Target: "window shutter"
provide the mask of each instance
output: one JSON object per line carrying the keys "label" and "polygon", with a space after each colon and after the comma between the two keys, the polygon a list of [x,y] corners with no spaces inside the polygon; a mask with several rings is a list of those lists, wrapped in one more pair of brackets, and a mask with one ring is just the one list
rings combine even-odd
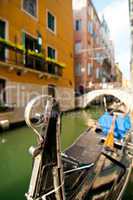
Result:
{"label": "window shutter", "polygon": [[25,32],[22,32],[22,44],[25,49],[25,40],[26,36]]}

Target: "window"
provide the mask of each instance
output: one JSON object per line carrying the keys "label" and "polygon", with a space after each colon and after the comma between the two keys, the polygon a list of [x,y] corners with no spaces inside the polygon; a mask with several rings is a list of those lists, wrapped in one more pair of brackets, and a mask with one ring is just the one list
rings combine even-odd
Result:
{"label": "window", "polygon": [[28,34],[23,32],[23,43],[25,47],[26,50],[25,63],[27,67],[32,68],[37,70],[41,69],[41,60],[33,58],[33,56],[29,56],[27,55],[27,51],[30,50],[34,51],[38,53],[40,52],[40,44],[39,46],[38,41],[37,39],[32,37]]}
{"label": "window", "polygon": [[37,16],[37,0],[23,0],[23,9],[31,15],[35,17]]}
{"label": "window", "polygon": [[[56,64],[50,63],[48,65],[48,73],[53,74],[60,75],[59,72],[59,68],[57,69],[58,68],[54,65]],[[56,59],[56,49],[53,48],[48,46],[47,48],[47,52],[49,53],[47,53],[49,58]]]}
{"label": "window", "polygon": [[81,75],[81,64],[79,63],[77,64],[76,65],[76,75],[79,76]]}
{"label": "window", "polygon": [[49,84],[48,87],[48,95],[52,96],[54,99],[55,95],[55,85]]}
{"label": "window", "polygon": [[[4,21],[0,20],[0,36],[1,38],[5,38],[6,32],[6,23]],[[6,51],[4,46],[1,46],[0,49],[0,60],[5,61],[5,51]]]}
{"label": "window", "polygon": [[88,63],[88,75],[91,75],[92,73],[93,67],[92,69],[92,64]]}
{"label": "window", "polygon": [[40,51],[38,49],[38,40],[32,37],[28,34],[23,32],[23,36],[25,37],[24,40],[25,43],[24,44],[26,49],[31,49],[29,50],[38,51],[36,52]]}
{"label": "window", "polygon": [[97,36],[96,32],[93,32],[93,37],[95,40]]}
{"label": "window", "polygon": [[75,45],[75,51],[76,53],[80,53],[81,47],[81,42],[77,42]]}
{"label": "window", "polygon": [[0,79],[0,104],[2,104],[6,102],[6,95],[5,91],[6,81],[4,79]]}
{"label": "window", "polygon": [[47,51],[48,49],[48,57],[54,59],[56,58],[56,50],[53,48],[48,46]]}
{"label": "window", "polygon": [[55,22],[56,24],[55,18],[48,10],[47,17],[47,21],[48,19],[47,23],[48,27],[51,31],[55,32]]}
{"label": "window", "polygon": [[100,53],[95,53],[95,57],[97,62],[99,63],[100,61]]}
{"label": "window", "polygon": [[93,22],[88,22],[88,32],[91,34],[93,34]]}
{"label": "window", "polygon": [[81,31],[81,20],[76,20],[75,23],[75,30],[77,31]]}
{"label": "window", "polygon": [[96,70],[96,78],[99,79],[100,75],[100,69],[98,67]]}

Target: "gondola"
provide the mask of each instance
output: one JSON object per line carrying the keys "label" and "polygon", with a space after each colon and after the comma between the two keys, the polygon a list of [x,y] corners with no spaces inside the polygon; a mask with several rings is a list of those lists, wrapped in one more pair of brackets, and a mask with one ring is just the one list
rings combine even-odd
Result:
{"label": "gondola", "polygon": [[[61,126],[61,114],[58,102],[49,96],[39,96],[28,103],[25,112],[25,119],[28,126],[33,129],[33,130],[37,136],[37,147],[30,147],[30,152],[33,158],[33,166],[29,189],[26,195],[27,200],[120,200],[122,197],[130,176],[132,167],[132,151],[133,147],[131,141],[132,134],[131,129],[128,131],[122,141],[114,140],[112,148],[107,143],[107,136],[103,136],[101,127],[90,127],[68,148],[62,153],[61,150],[60,138]],[[32,111],[36,102],[41,101],[42,105],[45,101],[45,106],[43,112],[36,113],[34,117]]]}

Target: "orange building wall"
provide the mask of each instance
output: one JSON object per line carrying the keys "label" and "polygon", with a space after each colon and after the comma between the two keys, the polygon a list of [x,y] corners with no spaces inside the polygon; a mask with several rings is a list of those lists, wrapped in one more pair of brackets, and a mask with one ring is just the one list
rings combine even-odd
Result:
{"label": "orange building wall", "polygon": [[[71,0],[45,0],[47,1],[42,0],[38,0],[38,17],[36,18],[29,16],[26,12],[22,10],[22,0],[15,0],[9,1],[1,0],[0,11],[0,19],[7,21],[8,25],[8,34],[7,39],[15,43],[15,37],[17,38],[18,44],[22,44],[22,32],[25,31],[33,37],[37,37],[37,31],[39,31],[42,35],[43,44],[43,48],[46,50],[47,45],[50,45],[57,49],[57,60],[62,63],[67,64],[63,71],[63,76],[58,79],[52,78],[45,79],[40,80],[36,74],[29,72],[25,74],[18,77],[14,71],[10,72],[5,68],[0,66],[0,76],[3,77],[8,78],[9,80],[21,82],[27,82],[44,85],[47,84],[54,84],[58,86],[74,88],[73,62],[73,31],[72,8],[72,4]],[[52,33],[47,30],[46,19],[46,11],[47,9],[56,16],[57,26],[57,31],[56,35]]]}

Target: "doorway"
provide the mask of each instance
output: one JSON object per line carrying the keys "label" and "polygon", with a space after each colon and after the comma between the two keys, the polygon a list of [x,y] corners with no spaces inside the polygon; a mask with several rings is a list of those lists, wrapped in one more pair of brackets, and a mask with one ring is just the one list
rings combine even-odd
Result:
{"label": "doorway", "polygon": [[48,95],[53,96],[51,97],[55,98],[55,85],[49,84],[48,87]]}
{"label": "doorway", "polygon": [[5,92],[6,82],[4,79],[0,79],[0,104],[4,104],[6,101],[6,96]]}

